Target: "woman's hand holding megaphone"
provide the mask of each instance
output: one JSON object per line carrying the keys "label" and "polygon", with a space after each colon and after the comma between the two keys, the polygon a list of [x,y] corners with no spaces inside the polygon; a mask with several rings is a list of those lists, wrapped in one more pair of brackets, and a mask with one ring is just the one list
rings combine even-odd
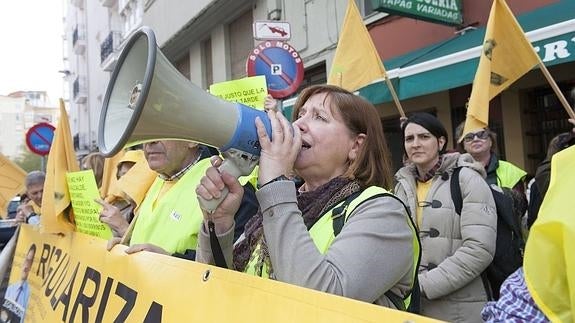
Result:
{"label": "woman's hand holding megaphone", "polygon": [[[272,134],[272,140],[268,136],[264,123],[257,117],[255,123],[261,148],[259,163],[258,181],[260,188],[277,177],[289,174],[301,147],[301,134],[299,128],[293,127],[285,117],[279,112],[269,111],[268,115],[270,119]],[[222,199],[220,204],[213,208],[213,212],[204,211],[204,220],[210,220],[214,223],[217,234],[226,232],[233,226],[234,217],[240,206],[243,195],[243,188],[234,173],[232,166],[226,167],[226,163],[234,164],[230,160],[224,161],[216,155],[210,160],[213,166],[208,169],[200,184],[195,190],[201,205]]]}
{"label": "woman's hand holding megaphone", "polygon": [[259,118],[256,118],[256,127],[261,148],[261,152],[259,161],[258,180],[259,186],[261,187],[279,176],[290,174],[302,144],[301,133],[299,127],[293,127],[281,112],[269,111],[268,114],[270,120],[272,132],[272,138],[268,137],[264,124]]}

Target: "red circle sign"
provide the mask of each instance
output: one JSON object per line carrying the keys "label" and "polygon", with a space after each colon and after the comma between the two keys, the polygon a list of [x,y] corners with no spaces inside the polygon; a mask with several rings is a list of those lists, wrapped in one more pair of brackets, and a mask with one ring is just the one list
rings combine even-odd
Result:
{"label": "red circle sign", "polygon": [[48,123],[38,123],[29,129],[26,134],[26,143],[28,148],[33,152],[39,155],[44,156],[49,153],[54,135],[55,127]]}
{"label": "red circle sign", "polygon": [[303,80],[304,74],[304,70],[303,61],[296,50],[286,42],[273,40],[260,42],[252,51],[249,56],[246,64],[248,76],[265,75],[269,94],[276,98],[284,98],[296,92]]}

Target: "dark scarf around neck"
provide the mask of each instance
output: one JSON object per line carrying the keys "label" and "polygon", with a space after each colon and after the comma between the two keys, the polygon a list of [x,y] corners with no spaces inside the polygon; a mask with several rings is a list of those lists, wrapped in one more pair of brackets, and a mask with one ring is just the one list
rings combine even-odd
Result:
{"label": "dark scarf around neck", "polygon": [[[361,189],[359,182],[340,177],[337,177],[313,191],[300,193],[297,197],[298,208],[302,213],[303,220],[308,230],[328,211],[341,201]],[[260,277],[262,274],[263,263],[268,267],[271,277],[273,278],[273,267],[271,263],[263,229],[263,217],[261,210],[246,223],[244,233],[245,237],[234,249],[234,268],[239,271],[244,271],[252,256],[258,257],[258,261],[256,267],[256,272]],[[260,246],[259,253],[254,256],[254,251],[258,245]]]}

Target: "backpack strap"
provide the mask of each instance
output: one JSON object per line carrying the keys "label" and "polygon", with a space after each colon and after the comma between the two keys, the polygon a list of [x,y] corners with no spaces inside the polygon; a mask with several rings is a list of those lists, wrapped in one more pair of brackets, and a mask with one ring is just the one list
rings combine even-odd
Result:
{"label": "backpack strap", "polygon": [[[456,212],[460,217],[463,205],[463,201],[461,189],[459,182],[459,178],[461,167],[456,167],[453,171],[452,176],[450,180],[450,186],[451,196],[454,206]],[[487,276],[487,272],[483,271],[480,276],[482,281],[482,283],[488,299],[490,301],[494,300],[492,288],[491,287]]]}
{"label": "backpack strap", "polygon": [[[405,297],[402,297],[389,290],[384,294],[398,310],[411,312],[414,313],[419,313],[420,308],[420,304],[419,300],[420,296],[420,291],[417,271],[414,277],[413,287]],[[342,204],[334,209],[332,215],[332,220],[334,235],[335,238],[341,231],[347,219],[347,212],[349,204],[363,192],[359,191],[349,196]],[[394,195],[389,193],[381,193],[371,198],[378,197],[387,196],[395,199],[401,203],[406,211],[412,228],[415,231],[419,248],[418,258],[414,268],[417,270],[419,267],[421,259],[421,244],[417,230],[410,213],[409,209],[401,199]],[[405,301],[410,298],[410,304],[406,308]]]}
{"label": "backpack strap", "polygon": [[450,186],[451,196],[455,209],[456,213],[461,216],[462,206],[463,208],[463,202],[460,184],[459,183],[459,177],[461,169],[461,167],[456,167],[453,171],[450,181]]}
{"label": "backpack strap", "polygon": [[363,192],[359,191],[354,193],[347,197],[345,201],[339,206],[334,209],[332,215],[332,220],[333,226],[334,236],[337,236],[341,231],[346,220],[347,209],[350,203]]}

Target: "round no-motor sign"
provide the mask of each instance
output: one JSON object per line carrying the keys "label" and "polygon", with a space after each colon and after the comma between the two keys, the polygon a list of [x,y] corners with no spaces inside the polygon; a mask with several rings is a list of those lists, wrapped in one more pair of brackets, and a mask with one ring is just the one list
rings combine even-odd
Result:
{"label": "round no-motor sign", "polygon": [[282,41],[270,41],[262,41],[251,52],[246,63],[248,76],[265,75],[269,93],[275,98],[283,98],[295,93],[303,80],[304,72],[303,62],[297,51],[293,47],[287,43]]}
{"label": "round no-motor sign", "polygon": [[38,123],[29,129],[26,134],[26,143],[28,148],[33,152],[39,155],[44,156],[49,153],[54,135],[55,127],[48,123]]}

